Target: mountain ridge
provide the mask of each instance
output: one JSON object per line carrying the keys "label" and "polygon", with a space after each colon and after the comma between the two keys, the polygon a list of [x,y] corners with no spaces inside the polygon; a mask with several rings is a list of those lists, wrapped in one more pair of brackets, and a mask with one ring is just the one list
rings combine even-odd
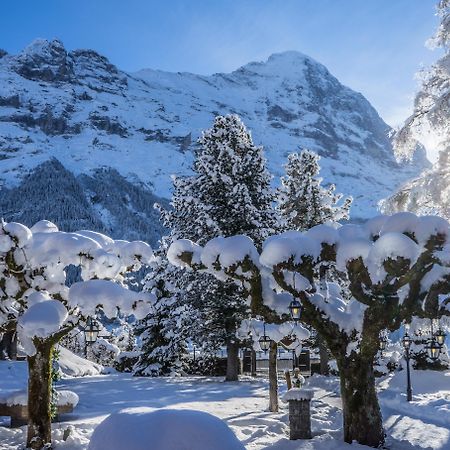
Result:
{"label": "mountain ridge", "polygon": [[[321,64],[300,52],[288,51],[272,55],[264,62],[251,62],[228,74],[198,75],[187,72],[176,73],[147,69],[129,73],[120,70],[105,57],[93,50],[66,50],[61,42],[40,39],[31,44],[17,55],[4,54],[0,59],[0,181],[6,190],[19,187],[23,179],[40,165],[56,157],[76,178],[82,175],[90,176],[100,169],[113,169],[128,181],[151,191],[158,198],[169,198],[172,174],[189,174],[198,135],[211,125],[216,114],[238,113],[252,133],[255,143],[264,146],[269,168],[276,180],[282,173],[287,154],[307,147],[321,155],[322,174],[327,183],[336,183],[338,191],[355,196],[353,218],[357,220],[376,213],[378,201],[387,196],[406,180],[417,175],[428,164],[423,153],[419,152],[414,163],[400,164],[395,160],[389,135],[391,131],[363,95],[343,85]],[[143,213],[153,218],[149,210]]]}

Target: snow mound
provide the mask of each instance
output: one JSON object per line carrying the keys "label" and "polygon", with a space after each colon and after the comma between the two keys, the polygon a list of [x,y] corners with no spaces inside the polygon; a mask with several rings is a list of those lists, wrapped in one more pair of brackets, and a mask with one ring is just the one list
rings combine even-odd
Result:
{"label": "snow mound", "polygon": [[154,410],[147,408],[134,408],[117,412],[110,415],[95,429],[89,445],[88,450],[200,450],[246,450],[226,424],[220,419],[208,413],[192,410],[174,410],[168,409]]}
{"label": "snow mound", "polygon": [[93,376],[101,374],[103,370],[102,366],[96,363],[89,361],[78,356],[73,353],[64,347],[58,346],[60,354],[58,361],[58,365],[64,375],[70,377],[74,377]]}

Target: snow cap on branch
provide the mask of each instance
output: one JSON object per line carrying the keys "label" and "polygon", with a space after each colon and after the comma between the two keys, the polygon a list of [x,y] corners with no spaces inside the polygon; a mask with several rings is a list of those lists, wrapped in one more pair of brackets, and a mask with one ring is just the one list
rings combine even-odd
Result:
{"label": "snow cap on branch", "polygon": [[79,307],[85,315],[95,315],[96,310],[101,307],[107,317],[115,317],[118,307],[125,315],[134,314],[137,319],[142,319],[150,312],[151,306],[150,302],[154,301],[154,294],[131,291],[112,281],[106,280],[90,280],[74,283],[69,290],[69,303],[72,308]]}

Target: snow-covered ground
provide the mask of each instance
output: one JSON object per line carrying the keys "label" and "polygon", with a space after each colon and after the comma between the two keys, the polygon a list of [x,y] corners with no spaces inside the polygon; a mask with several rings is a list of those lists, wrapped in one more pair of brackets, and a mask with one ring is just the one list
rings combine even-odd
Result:
{"label": "snow-covered ground", "polygon": [[[238,383],[224,383],[218,378],[195,377],[179,378],[135,378],[126,374],[113,373],[104,375],[64,379],[58,383],[60,389],[68,389],[77,393],[81,400],[73,413],[64,417],[65,421],[54,425],[54,437],[55,449],[74,450],[86,450],[92,431],[109,413],[126,408],[137,407],[195,409],[211,413],[225,420],[248,450],[325,450],[362,449],[364,446],[343,444],[341,438],[341,409],[338,378],[314,376],[308,383],[315,395],[312,405],[312,415],[313,439],[309,441],[288,441],[287,407],[282,404],[282,411],[277,414],[267,412],[267,380],[244,378]],[[413,375],[414,401],[408,405],[404,394],[405,372],[379,380],[380,396],[388,438],[388,447],[395,450],[450,449],[450,372],[424,372],[414,371]],[[22,362],[12,363],[0,362],[0,394],[6,390],[24,387],[26,376],[26,364]],[[14,429],[8,428],[8,419],[0,417],[0,450],[19,450],[25,438],[25,427]],[[69,437],[63,442],[63,434],[66,429],[71,429]],[[285,388],[280,380],[283,393]]]}

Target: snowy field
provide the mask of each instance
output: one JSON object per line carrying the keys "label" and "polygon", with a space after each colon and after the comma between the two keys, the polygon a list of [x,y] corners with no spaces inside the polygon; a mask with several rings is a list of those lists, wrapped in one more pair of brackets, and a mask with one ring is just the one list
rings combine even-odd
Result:
{"label": "snowy field", "polygon": [[[367,448],[359,445],[349,446],[341,442],[341,410],[337,378],[314,376],[308,384],[316,393],[312,405],[312,422],[314,438],[310,441],[288,441],[286,405],[278,415],[266,411],[268,401],[267,380],[244,378],[238,383],[224,383],[218,378],[193,377],[185,378],[135,378],[129,375],[115,373],[110,374],[75,378],[67,378],[59,382],[59,389],[68,389],[77,393],[81,400],[73,413],[64,417],[64,422],[54,424],[54,449],[75,450],[86,450],[93,429],[111,412],[132,407],[195,409],[208,412],[224,419],[247,448],[253,450],[333,450]],[[379,385],[384,419],[388,435],[388,448],[403,450],[435,449],[450,450],[450,372],[428,372],[413,372],[414,402],[408,404],[404,398],[405,372],[380,380]],[[6,391],[24,387],[26,378],[26,366],[24,362],[9,363],[0,361],[0,395]],[[21,448],[25,438],[25,427],[10,430],[8,418],[0,418],[0,450],[17,450]],[[71,432],[67,440],[63,442],[63,432],[69,428]],[[283,393],[285,388],[280,379]]]}

